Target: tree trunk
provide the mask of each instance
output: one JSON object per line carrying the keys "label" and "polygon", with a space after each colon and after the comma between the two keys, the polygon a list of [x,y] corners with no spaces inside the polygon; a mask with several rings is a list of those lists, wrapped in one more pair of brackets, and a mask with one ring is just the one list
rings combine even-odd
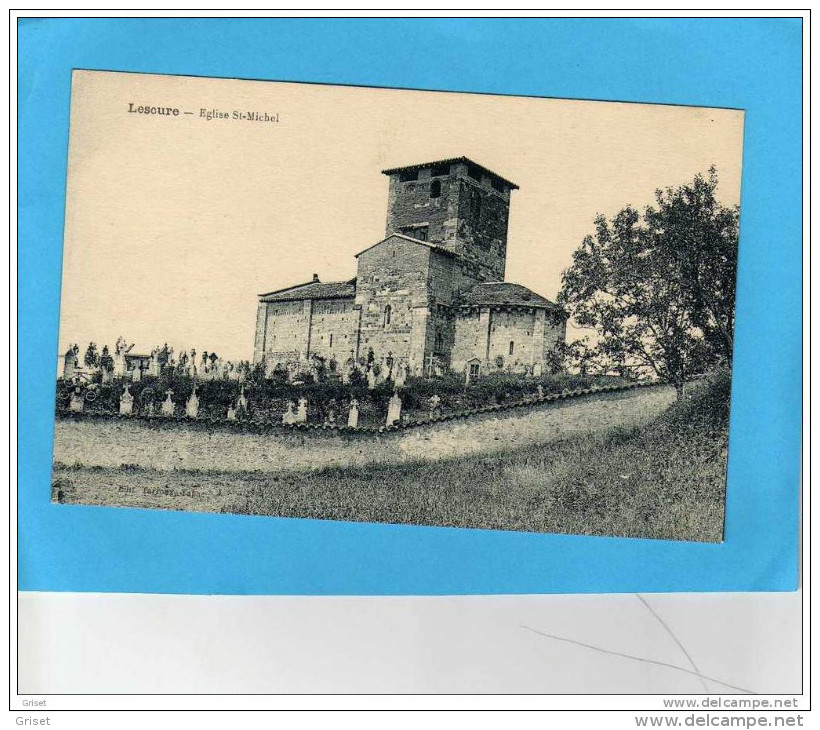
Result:
{"label": "tree trunk", "polygon": [[677,400],[682,400],[684,396],[684,385],[683,380],[675,380],[674,384],[676,391],[676,396]]}

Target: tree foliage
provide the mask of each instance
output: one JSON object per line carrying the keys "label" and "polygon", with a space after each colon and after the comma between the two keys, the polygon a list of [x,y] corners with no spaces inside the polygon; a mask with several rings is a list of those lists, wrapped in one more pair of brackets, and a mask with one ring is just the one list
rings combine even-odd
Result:
{"label": "tree foliage", "polygon": [[680,394],[684,380],[720,361],[729,361],[732,352],[739,209],[723,207],[716,199],[717,173],[713,167],[707,176],[697,175],[692,183],[656,191],[656,202],[642,213],[629,205],[609,220],[600,215],[596,218],[594,235],[588,235],[574,253],[572,266],[563,273],[563,284],[559,299],[580,327],[596,329],[598,337],[595,354],[617,371],[647,370],[676,385]]}

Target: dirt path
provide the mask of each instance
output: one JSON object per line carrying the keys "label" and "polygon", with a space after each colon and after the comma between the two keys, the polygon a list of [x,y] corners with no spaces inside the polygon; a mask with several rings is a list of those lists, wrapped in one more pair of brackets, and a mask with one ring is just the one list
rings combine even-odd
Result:
{"label": "dirt path", "polygon": [[336,466],[363,466],[370,463],[396,463],[445,459],[474,454],[489,454],[552,441],[573,434],[599,432],[618,426],[633,426],[655,418],[673,402],[675,394],[671,387],[651,387],[622,392],[597,394],[566,401],[555,401],[527,408],[489,414],[386,434],[363,435],[328,432],[276,432],[261,434],[187,429],[183,426],[152,428],[141,423],[118,420],[109,422],[60,420],[56,423],[54,461],[63,464],[116,468],[131,465],[162,471],[178,469],[208,471],[266,472],[297,471]]}

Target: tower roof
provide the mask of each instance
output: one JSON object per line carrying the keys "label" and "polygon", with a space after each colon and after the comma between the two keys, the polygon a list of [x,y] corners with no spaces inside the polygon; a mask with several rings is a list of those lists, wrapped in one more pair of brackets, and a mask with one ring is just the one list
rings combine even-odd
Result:
{"label": "tower roof", "polygon": [[511,190],[519,189],[518,185],[474,161],[466,157],[461,157],[449,158],[404,166],[391,168],[382,170],[382,174],[389,175],[405,171],[411,171],[434,166],[454,163],[459,162],[474,166],[490,176],[498,179],[510,186]]}

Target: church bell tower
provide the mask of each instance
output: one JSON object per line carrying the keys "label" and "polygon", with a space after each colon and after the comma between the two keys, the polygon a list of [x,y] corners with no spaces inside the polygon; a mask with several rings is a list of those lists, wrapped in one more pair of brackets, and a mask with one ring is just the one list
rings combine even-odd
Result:
{"label": "church bell tower", "polygon": [[458,254],[459,269],[465,287],[472,283],[504,280],[509,212],[511,194],[518,186],[465,157],[462,157],[383,170],[390,180],[389,187],[386,236],[397,233],[435,244]]}

